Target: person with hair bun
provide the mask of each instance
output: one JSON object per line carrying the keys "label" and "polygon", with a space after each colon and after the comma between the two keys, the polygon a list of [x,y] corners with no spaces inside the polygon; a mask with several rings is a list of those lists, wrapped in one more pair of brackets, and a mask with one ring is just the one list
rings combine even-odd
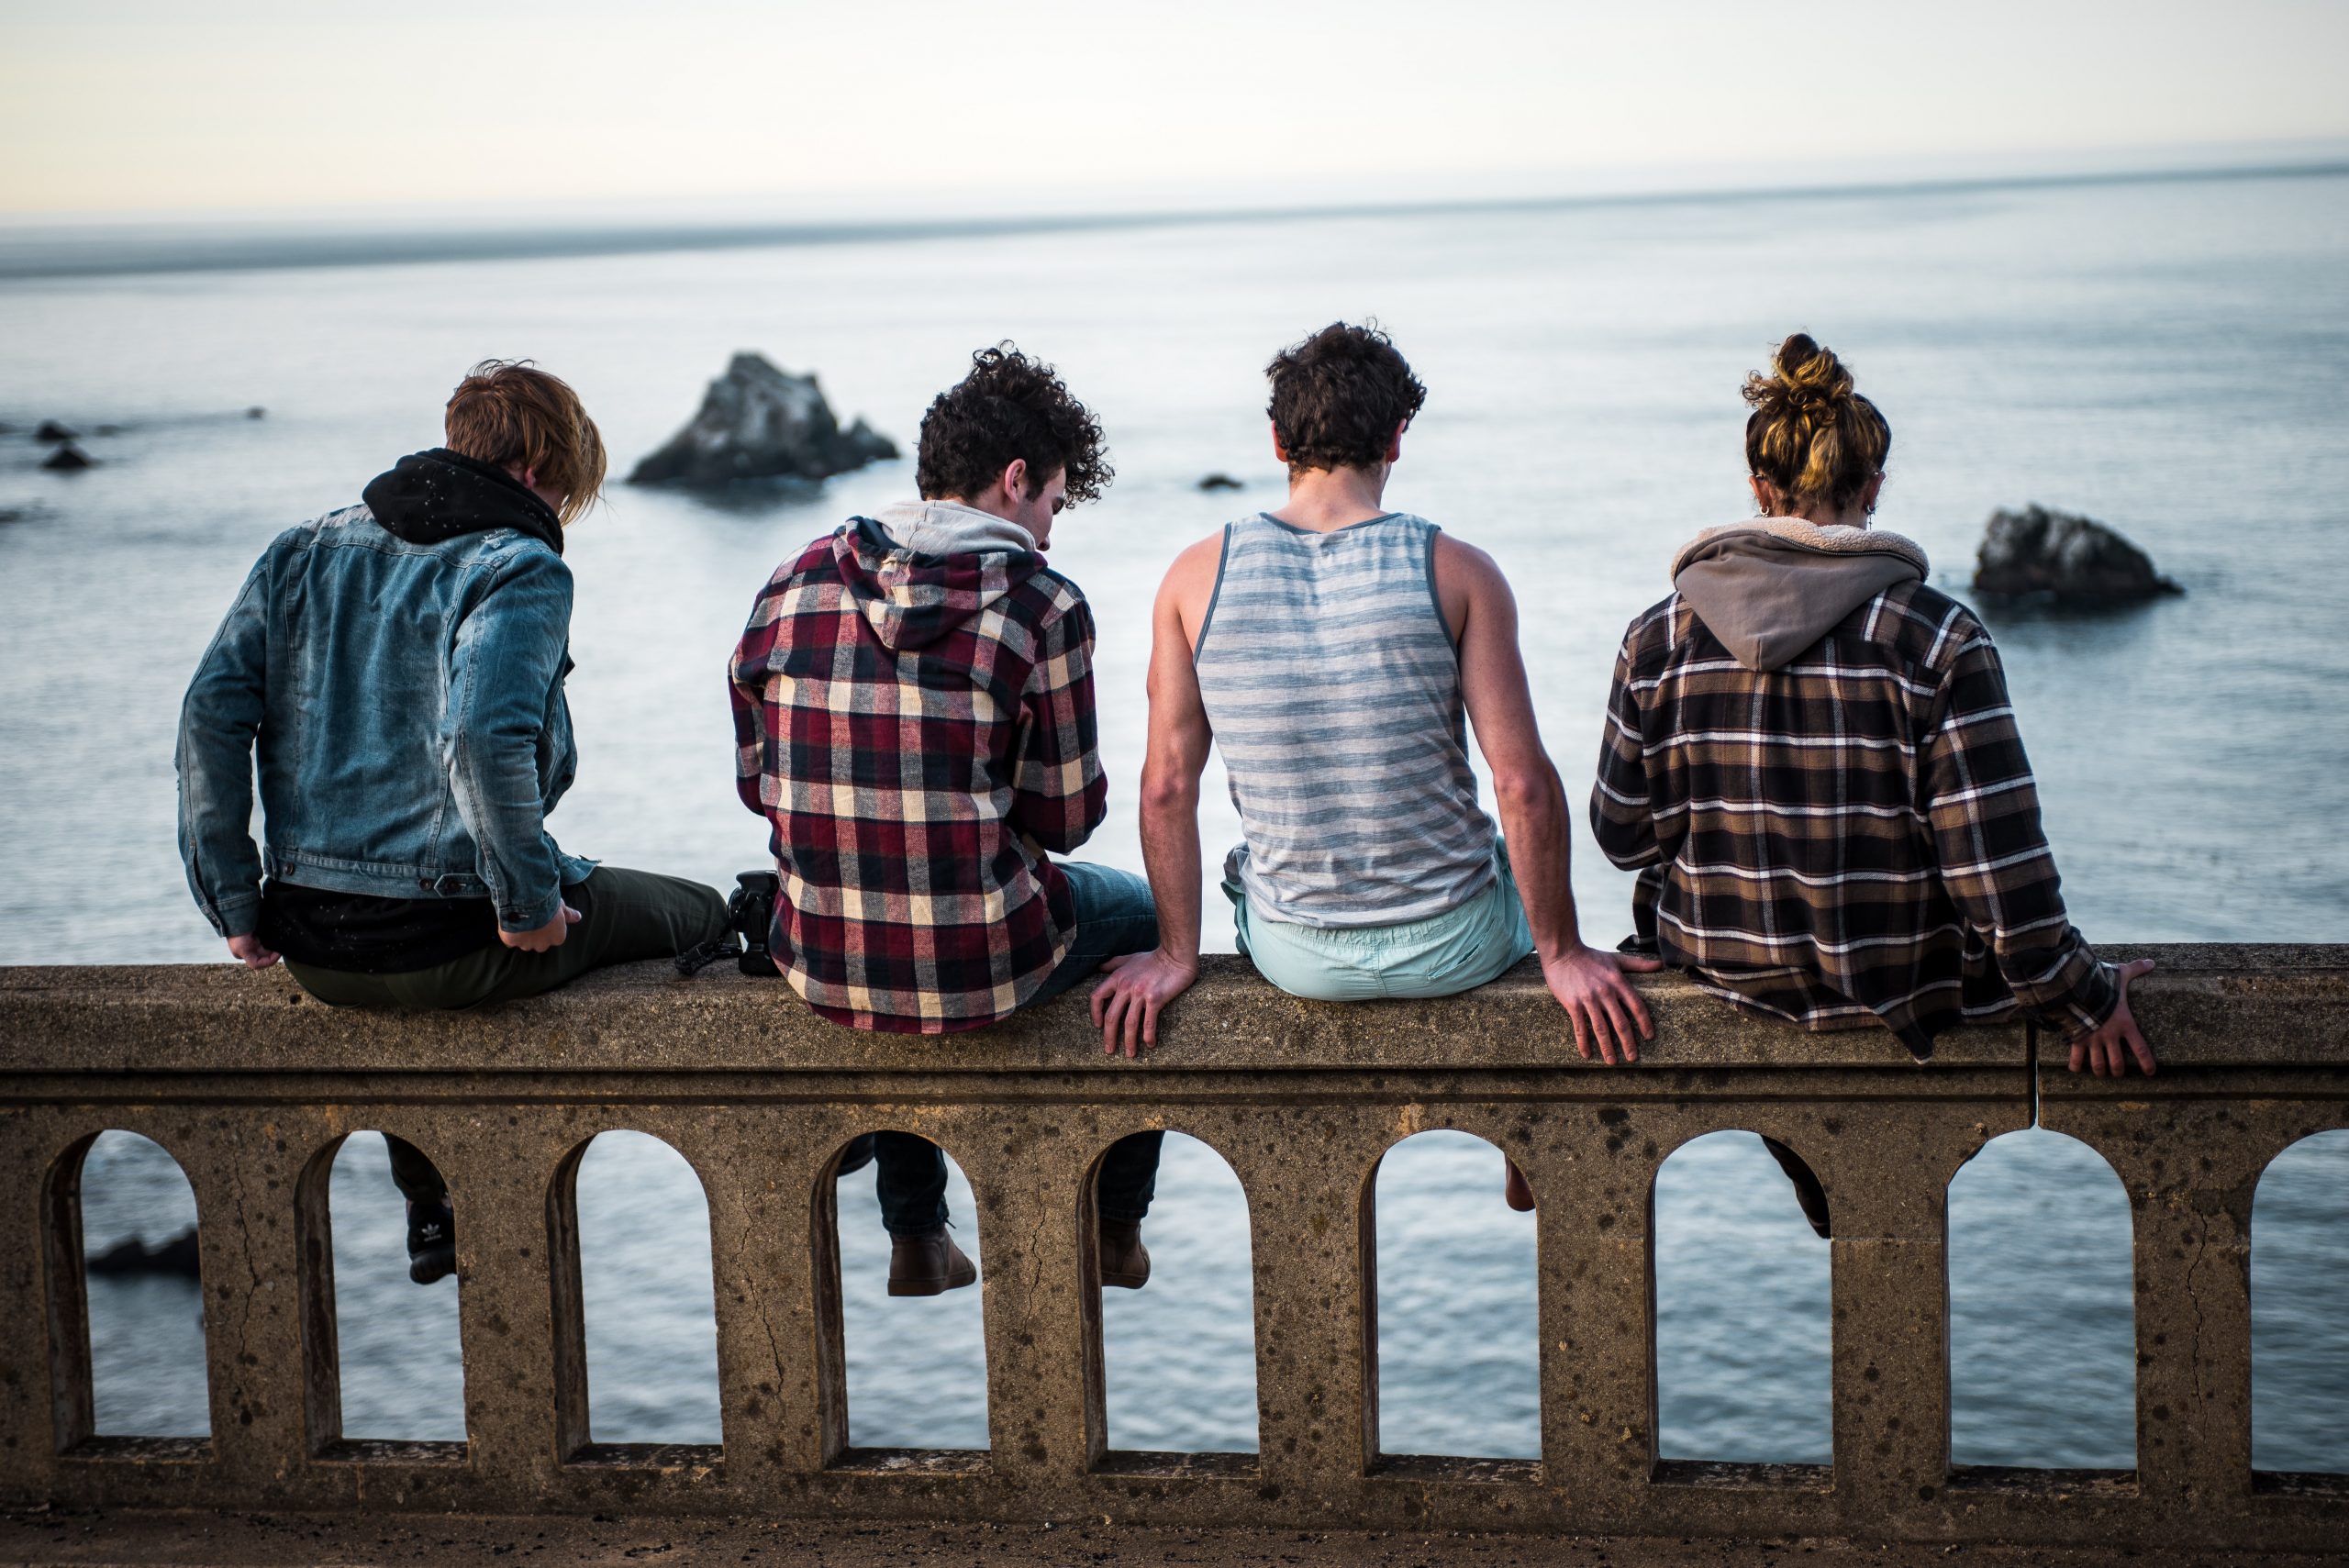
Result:
{"label": "person with hair bun", "polygon": [[[1921,1062],[1948,1029],[2028,1014],[2068,1037],[2071,1070],[2115,1075],[2155,1062],[2128,1006],[2128,986],[2151,962],[2102,963],[2068,920],[1998,653],[1987,630],[1965,606],[1926,584],[1928,559],[1912,540],[1869,526],[1884,485],[1890,427],[1836,354],[1799,332],[1779,345],[1771,372],[1747,377],[1746,460],[1758,518],[1699,532],[1672,561],[1673,593],[1631,622],[1616,665],[1590,817],[1601,849],[1619,868],[1637,871],[1634,939],[1738,1008],[1819,1030],[1884,1026]],[[1824,1190],[1793,1152],[1774,1144],[1820,1235],[1829,1230]]]}

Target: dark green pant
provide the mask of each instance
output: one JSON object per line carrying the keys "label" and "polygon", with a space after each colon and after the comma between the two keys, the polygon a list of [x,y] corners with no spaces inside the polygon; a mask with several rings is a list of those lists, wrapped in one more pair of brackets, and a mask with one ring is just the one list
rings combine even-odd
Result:
{"label": "dark green pant", "polygon": [[[328,1005],[445,1011],[541,995],[601,966],[674,955],[720,935],[728,925],[725,902],[713,889],[692,881],[614,867],[598,867],[577,887],[565,889],[565,899],[584,915],[559,948],[531,953],[495,943],[450,962],[409,973],[373,975],[326,970],[288,962],[286,967],[305,991]],[[387,1139],[395,1181],[411,1201],[438,1201],[447,1189],[427,1156],[398,1139]]]}

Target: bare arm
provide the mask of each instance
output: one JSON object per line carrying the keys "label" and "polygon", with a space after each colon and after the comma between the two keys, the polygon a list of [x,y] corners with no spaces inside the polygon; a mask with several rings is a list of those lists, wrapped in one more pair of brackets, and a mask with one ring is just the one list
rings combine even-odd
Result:
{"label": "bare arm", "polygon": [[1571,832],[1562,784],[1541,741],[1519,643],[1516,605],[1504,575],[1485,553],[1440,534],[1434,553],[1438,595],[1458,640],[1464,704],[1481,751],[1492,771],[1497,813],[1546,983],[1572,1020],[1578,1049],[1586,1059],[1594,1043],[1606,1062],[1637,1060],[1637,1040],[1653,1033],[1644,1003],[1623,977],[1623,972],[1658,969],[1657,962],[1598,951],[1581,942],[1571,885]]}
{"label": "bare arm", "polygon": [[1153,608],[1153,646],[1148,678],[1150,710],[1146,757],[1141,793],[1140,825],[1145,862],[1157,910],[1161,943],[1153,952],[1112,959],[1104,966],[1110,977],[1092,995],[1093,1020],[1103,1029],[1105,1051],[1136,1057],[1144,1046],[1155,1046],[1159,1013],[1196,980],[1198,973],[1202,889],[1201,854],[1197,817],[1200,783],[1212,739],[1191,655],[1220,558],[1220,535],[1187,549],[1170,568]]}

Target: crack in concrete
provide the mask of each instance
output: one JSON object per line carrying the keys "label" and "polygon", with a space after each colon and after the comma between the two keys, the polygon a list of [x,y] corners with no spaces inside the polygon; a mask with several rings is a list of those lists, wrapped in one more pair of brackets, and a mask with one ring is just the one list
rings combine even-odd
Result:
{"label": "crack in concrete", "polygon": [[[2204,1319],[2196,1278],[2208,1249],[2208,1228],[2201,1216],[2196,1214],[2193,1218],[2194,1230],[2194,1247],[2184,1273],[2184,1282],[2187,1297],[2193,1313],[2193,1345],[2188,1360],[2189,1366],[2199,1370],[2204,1363]],[[2198,1376],[2193,1391],[2196,1408],[2201,1407],[2203,1391]]]}
{"label": "crack in concrete", "polygon": [[784,1402],[783,1391],[787,1379],[779,1344],[774,1334],[771,1317],[765,1307],[757,1272],[747,1264],[750,1249],[748,1225],[737,1224],[737,1243],[733,1251],[733,1263],[751,1311],[769,1347],[770,1362],[775,1375],[775,1401],[779,1409]]}
{"label": "crack in concrete", "polygon": [[1040,1212],[1030,1237],[1029,1254],[1030,1268],[1029,1285],[1029,1296],[1031,1303],[1040,1296],[1044,1258],[1043,1249],[1045,1237],[1051,1223],[1049,1212]]}
{"label": "crack in concrete", "polygon": [[239,1251],[247,1274],[247,1287],[241,1294],[236,1293],[239,1310],[237,1330],[233,1342],[235,1355],[234,1387],[239,1390],[249,1417],[254,1404],[250,1388],[247,1385],[248,1368],[244,1363],[249,1358],[254,1370],[270,1361],[250,1346],[251,1316],[262,1288],[262,1275],[253,1258],[253,1226],[249,1222],[256,1211],[247,1200],[247,1184],[250,1175],[239,1164],[232,1178],[232,1196],[236,1214]]}

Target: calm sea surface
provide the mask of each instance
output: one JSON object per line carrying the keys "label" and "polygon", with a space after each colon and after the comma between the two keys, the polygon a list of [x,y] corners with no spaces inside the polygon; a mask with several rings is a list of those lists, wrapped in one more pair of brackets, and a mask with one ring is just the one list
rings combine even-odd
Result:
{"label": "calm sea surface", "polygon": [[[1493,552],[1517,584],[1542,725],[1577,801],[1586,789],[1614,645],[1687,535],[1742,515],[1740,380],[1787,330],[1805,327],[1846,356],[1896,431],[1881,523],[1918,539],[1961,595],[1987,514],[2033,500],[2120,526],[2189,592],[2137,612],[2087,619],[1994,614],[2075,915],[2093,940],[2349,940],[2349,184],[2330,177],[1581,207],[721,251],[0,283],[0,963],[216,961],[222,951],[187,899],[173,842],[172,730],[185,678],[253,556],[283,527],[342,504],[395,455],[437,443],[439,406],[473,359],[530,355],[580,387],[623,470],[682,423],[732,350],[760,349],[909,446],[921,409],[979,344],[1008,337],[1054,361],[1105,421],[1121,477],[1106,500],[1064,520],[1052,558],[1095,601],[1112,817],[1087,853],[1140,869],[1133,817],[1150,595],[1167,559],[1239,509],[1278,504],[1259,370],[1276,347],[1334,317],[1378,317],[1432,389],[1388,496]],[[776,562],[841,518],[911,491],[908,463],[804,488],[709,500],[624,488],[572,532],[582,780],[552,824],[574,851],[726,884],[763,855],[763,828],[735,800],[722,666],[753,594]],[[1951,1190],[1955,1457],[1971,1462],[2125,1466],[2132,1452],[2128,1215],[2118,1180],[2081,1144],[2034,1131],[1994,1142]],[[1756,1140],[1722,1133],[1675,1154],[1657,1184],[1664,1448],[1676,1457],[1826,1459],[1829,1262]],[[1427,1133],[1389,1155],[1378,1182],[1383,1445],[1391,1451],[1531,1454],[1537,1443],[1532,1224],[1501,1206],[1498,1154],[1462,1135]],[[702,1194],[680,1158],[649,1138],[607,1135],[580,1176],[594,1428],[607,1441],[717,1437],[708,1258],[673,1241],[705,1223]],[[1255,1441],[1243,1197],[1212,1150],[1174,1139],[1150,1230],[1156,1277],[1105,1302],[1112,1441],[1119,1447],[1249,1449]],[[2266,1468],[2349,1468],[2349,1134],[2329,1134],[2279,1160],[2260,1189],[2254,1261],[2256,1461]],[[455,1285],[409,1286],[378,1140],[348,1141],[332,1188],[347,1429],[358,1436],[462,1436]],[[841,1184],[852,1441],[983,1445],[979,1292],[891,1302],[869,1175]],[[192,1285],[97,1281],[92,1289],[102,1430],[203,1430],[200,1304]],[[192,1222],[185,1184],[153,1144],[109,1134],[90,1157],[85,1210],[92,1248]],[[1578,836],[1575,883],[1591,937],[1620,935],[1629,888]],[[28,428],[52,416],[86,431],[99,469],[44,474]],[[1203,828],[1212,851],[1238,833],[1214,780]],[[986,1242],[958,1184],[962,1241],[985,1262]],[[1247,481],[1238,498],[1194,489],[1208,470]]]}

